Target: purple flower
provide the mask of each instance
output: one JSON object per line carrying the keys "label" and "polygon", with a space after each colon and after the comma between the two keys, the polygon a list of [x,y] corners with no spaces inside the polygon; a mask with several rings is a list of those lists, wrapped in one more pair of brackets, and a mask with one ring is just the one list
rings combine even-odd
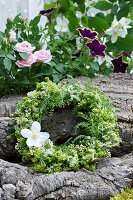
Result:
{"label": "purple flower", "polygon": [[52,9],[45,10],[41,10],[39,14],[42,15],[47,15],[53,12],[54,10],[54,8],[50,8]]}
{"label": "purple flower", "polygon": [[86,38],[95,39],[95,38],[97,34],[96,32],[91,32],[91,30],[84,28],[83,30],[79,28],[78,31],[79,29],[80,34],[83,38],[86,37]]}
{"label": "purple flower", "polygon": [[116,59],[112,60],[112,62],[114,66],[114,73],[125,73],[126,69],[128,66],[128,64],[123,62],[122,60],[122,56],[120,57],[119,57]]}
{"label": "purple flower", "polygon": [[[81,53],[81,49],[80,49],[76,50],[76,51],[72,53],[72,57],[73,56],[79,57]],[[77,58],[72,58],[72,62],[73,61]]]}
{"label": "purple flower", "polygon": [[98,55],[101,56],[105,57],[105,55],[103,51],[105,50],[106,46],[99,43],[99,41],[95,39],[96,40],[93,40],[90,44],[90,42],[85,45],[90,49],[91,56],[94,57]]}

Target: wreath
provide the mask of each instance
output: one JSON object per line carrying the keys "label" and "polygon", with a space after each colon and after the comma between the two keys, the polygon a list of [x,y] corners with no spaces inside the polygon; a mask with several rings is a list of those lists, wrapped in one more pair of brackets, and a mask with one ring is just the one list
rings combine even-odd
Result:
{"label": "wreath", "polygon": [[[109,98],[104,96],[102,91],[99,91],[97,87],[93,90],[88,81],[86,86],[86,90],[84,90],[79,82],[75,83],[67,84],[64,82],[58,84],[54,83],[47,78],[45,78],[45,82],[37,83],[36,90],[29,92],[25,98],[22,101],[18,102],[16,113],[17,117],[16,116],[15,134],[17,141],[16,148],[22,157],[22,161],[27,163],[31,169],[40,172],[52,173],[59,171],[68,171],[72,170],[76,171],[83,167],[90,170],[94,170],[99,157],[111,156],[109,150],[112,146],[120,145],[121,140],[118,133],[117,124],[117,119],[115,111]],[[75,125],[75,135],[80,126],[86,133],[86,135],[76,135],[67,139],[64,144],[54,145],[50,138],[50,134],[45,125],[42,120],[45,122],[46,117],[54,115],[52,114],[59,109],[66,109],[72,107],[72,113],[75,117],[79,117],[81,121]]]}

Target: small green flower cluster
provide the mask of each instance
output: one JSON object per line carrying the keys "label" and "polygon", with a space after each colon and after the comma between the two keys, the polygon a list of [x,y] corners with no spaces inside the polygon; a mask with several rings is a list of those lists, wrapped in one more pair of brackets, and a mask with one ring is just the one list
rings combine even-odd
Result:
{"label": "small green flower cluster", "polygon": [[[15,134],[17,141],[16,148],[22,157],[22,161],[30,163],[30,167],[36,171],[45,173],[43,172],[51,173],[59,171],[68,171],[73,170],[75,171],[83,167],[90,170],[94,170],[97,162],[98,158],[108,156],[110,156],[109,148],[113,146],[118,145],[121,141],[118,133],[118,129],[116,129],[117,124],[117,120],[116,116],[115,111],[112,107],[110,99],[104,97],[103,93],[96,88],[95,88],[94,92],[89,86],[85,92],[80,84],[81,83],[74,83],[67,85],[65,82],[61,84],[57,84],[53,82],[46,78],[44,82],[38,83],[35,91],[29,92],[27,95],[22,101],[18,103],[16,112],[17,116],[16,121],[17,121]],[[87,135],[80,135],[73,138],[69,138],[65,143],[55,146],[50,139],[46,140],[41,147],[28,147],[26,143],[26,138],[22,138],[21,131],[23,129],[29,129],[34,121],[37,121],[41,123],[42,119],[44,122],[46,117],[52,114],[59,109],[69,108],[67,107],[72,108],[72,112],[76,117],[80,117],[83,121],[75,126],[75,132],[80,126],[84,129]],[[45,129],[45,124],[41,124],[44,126],[41,128]]]}
{"label": "small green flower cluster", "polygon": [[111,200],[132,200],[133,198],[133,188],[128,189],[130,188],[126,188],[124,191],[122,188],[121,193],[118,193],[114,195],[115,196],[110,199]]}

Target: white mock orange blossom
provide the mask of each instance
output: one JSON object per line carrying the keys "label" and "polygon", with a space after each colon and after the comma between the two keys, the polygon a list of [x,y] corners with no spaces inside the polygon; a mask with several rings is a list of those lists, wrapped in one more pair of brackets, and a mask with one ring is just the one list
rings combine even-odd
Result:
{"label": "white mock orange blossom", "polygon": [[27,138],[26,144],[30,147],[33,146],[37,147],[41,147],[42,146],[44,141],[46,141],[49,137],[49,133],[45,132],[40,132],[41,130],[41,126],[39,122],[35,121],[35,123],[34,121],[31,127],[31,130],[27,129],[22,129],[21,131],[21,135],[25,138]]}

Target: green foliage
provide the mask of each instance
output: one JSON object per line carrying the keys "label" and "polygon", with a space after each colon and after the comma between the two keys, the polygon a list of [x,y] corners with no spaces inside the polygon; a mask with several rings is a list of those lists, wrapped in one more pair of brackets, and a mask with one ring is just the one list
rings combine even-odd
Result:
{"label": "green foliage", "polygon": [[96,3],[94,7],[103,11],[106,11],[112,8],[112,4],[106,1],[100,1]]}
{"label": "green foliage", "polygon": [[122,188],[121,193],[118,193],[114,195],[115,196],[110,199],[111,200],[132,200],[133,198],[133,188],[128,189],[130,188],[126,188],[124,191]]}
{"label": "green foliage", "polygon": [[89,28],[92,28],[90,29],[95,28],[96,31],[100,33],[103,31],[101,30],[107,30],[105,29],[109,28],[109,26],[107,22],[103,19],[99,17],[90,17],[88,20],[88,24]]}
{"label": "green foliage", "polygon": [[[16,147],[19,153],[22,157],[23,162],[28,161],[30,167],[36,171],[45,173],[43,172],[51,173],[59,171],[68,171],[72,170],[76,171],[83,167],[90,170],[94,170],[97,162],[97,158],[108,156],[110,156],[109,148],[119,144],[121,140],[118,134],[118,130],[116,129],[117,121],[115,111],[111,106],[110,99],[105,98],[102,92],[100,92],[97,88],[93,91],[88,82],[86,91],[84,91],[80,83],[74,83],[67,85],[64,81],[62,84],[64,85],[54,83],[47,78],[45,82],[38,83],[35,90],[28,93],[26,97],[20,102],[18,103],[16,113],[17,117],[16,120],[17,124],[15,127],[15,135],[18,141]],[[27,128],[29,129],[34,121],[43,122],[43,129],[46,130],[45,123],[45,118],[48,116],[52,116],[55,110],[62,109],[66,109],[72,107],[72,112],[75,117],[80,117],[83,121],[75,126],[75,131],[81,126],[85,131],[87,135],[80,135],[73,138],[68,139],[65,143],[58,146],[53,145],[52,141],[48,140],[44,142],[43,146],[41,148],[33,147],[29,148],[26,144],[26,139],[21,136],[21,130]]]}
{"label": "green foliage", "polygon": [[[118,21],[124,17],[133,20],[133,5],[132,1],[118,0],[102,0],[98,1],[88,0],[58,0],[55,2],[51,2],[50,6],[44,3],[44,10],[55,8],[50,14],[45,15],[47,22],[44,26],[40,27],[40,20],[45,17],[38,15],[28,23],[19,13],[13,20],[9,19],[7,21],[5,32],[0,32],[0,66],[1,64],[0,73],[0,97],[6,94],[15,93],[24,93],[34,89],[37,82],[43,81],[46,76],[51,80],[57,83],[62,79],[70,77],[86,76],[91,78],[101,75],[107,76],[114,71],[113,70],[112,62],[106,56],[110,55],[111,59],[115,59],[119,55],[123,55],[123,60],[129,64],[129,69],[125,72],[130,73],[133,68],[132,64],[133,52],[133,22],[123,25],[124,27],[122,31],[126,32],[125,37],[119,34],[116,42],[112,43],[111,39],[112,35],[107,35],[106,30],[110,28],[115,17]],[[34,63],[30,69],[25,67],[20,69],[15,64],[16,60],[28,59],[27,54],[14,52],[14,47],[17,42],[27,41],[38,50],[42,49],[46,45],[50,51],[52,56],[52,61],[49,63]],[[91,57],[90,51],[85,45],[85,43],[93,42],[89,38],[87,41],[82,38],[79,33],[78,28],[87,28],[99,32],[96,38],[101,44],[104,43],[107,47],[105,52],[105,60],[101,61],[102,58],[98,56],[94,57]],[[59,31],[55,29],[57,17],[64,17],[69,21],[68,25],[69,31]],[[12,29],[16,34],[16,40],[13,44],[9,42],[9,34]],[[96,8],[100,10],[97,13],[92,15],[91,8]],[[80,55],[74,56],[75,51],[81,50]],[[128,26],[127,30],[124,29]],[[125,56],[129,54],[129,57]]]}

